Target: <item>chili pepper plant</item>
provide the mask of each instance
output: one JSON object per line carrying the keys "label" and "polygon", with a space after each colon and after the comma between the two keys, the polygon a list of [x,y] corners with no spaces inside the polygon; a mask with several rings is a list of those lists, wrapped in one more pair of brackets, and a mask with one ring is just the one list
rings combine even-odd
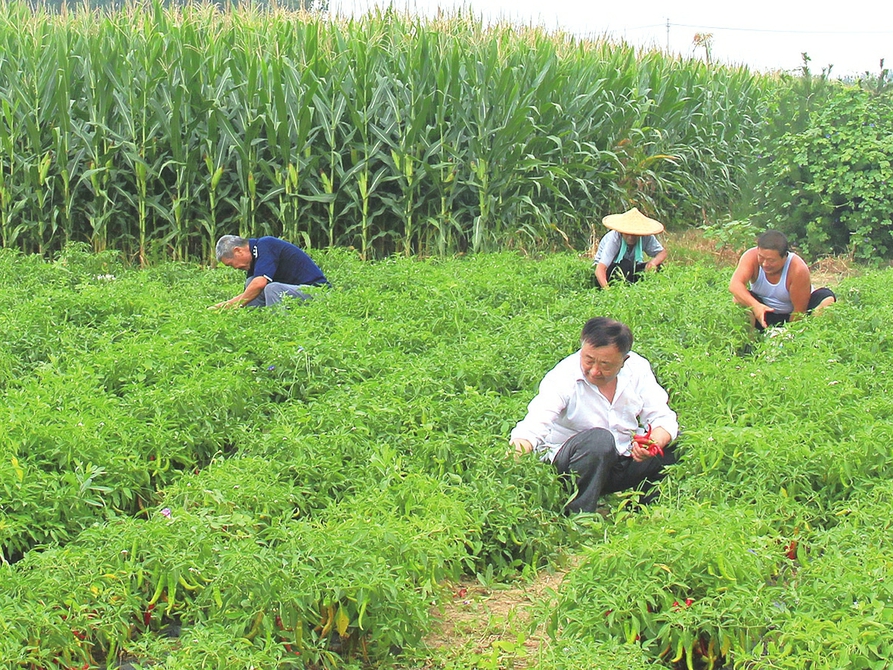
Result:
{"label": "chili pepper plant", "polygon": [[[110,250],[97,255],[73,245],[50,262],[0,248],[0,281],[9,300],[0,305],[0,394],[0,666],[30,670],[138,663],[160,667],[418,667],[445,581],[464,575],[489,584],[525,580],[542,568],[579,556],[554,602],[543,601],[533,623],[547,622],[555,642],[538,656],[542,668],[659,664],[668,667],[878,667],[893,648],[886,581],[890,462],[891,371],[887,353],[893,334],[887,272],[870,272],[837,286],[838,305],[767,335],[755,335],[727,293],[729,271],[706,262],[674,264],[636,284],[595,291],[588,260],[570,252],[530,258],[510,252],[440,259],[390,258],[365,263],[349,250],[312,251],[334,286],[280,309],[210,311],[205,308],[239,291],[243,273],[172,262],[137,271]],[[599,314],[623,320],[634,330],[634,349],[650,361],[682,424],[676,455],[656,501],[643,508],[635,492],[608,496],[609,518],[571,519],[561,512],[570,494],[545,462],[509,456],[508,437],[548,368],[577,349],[581,324]]]}

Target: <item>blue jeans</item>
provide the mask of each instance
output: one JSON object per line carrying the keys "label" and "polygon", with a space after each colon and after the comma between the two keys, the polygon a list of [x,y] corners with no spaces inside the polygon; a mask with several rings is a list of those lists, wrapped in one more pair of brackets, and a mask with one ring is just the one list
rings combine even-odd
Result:
{"label": "blue jeans", "polygon": [[[262,307],[275,305],[281,303],[283,298],[286,296],[297,298],[303,301],[313,298],[309,295],[298,290],[307,287],[293,285],[277,282],[270,282],[265,287],[262,293],[252,300],[244,305],[244,307]],[[255,278],[251,277],[245,283],[245,287]]]}

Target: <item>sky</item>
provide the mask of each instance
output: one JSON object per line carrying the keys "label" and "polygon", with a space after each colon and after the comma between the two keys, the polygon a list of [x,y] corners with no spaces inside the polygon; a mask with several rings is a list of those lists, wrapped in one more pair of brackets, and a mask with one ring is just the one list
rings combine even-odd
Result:
{"label": "sky", "polygon": [[440,8],[447,13],[470,12],[485,22],[504,21],[562,31],[581,37],[609,37],[640,46],[666,49],[676,54],[704,59],[706,50],[694,46],[695,34],[710,34],[712,61],[735,65],[746,65],[757,71],[798,71],[803,63],[802,53],[808,53],[810,69],[817,74],[830,67],[831,76],[863,75],[866,71],[876,76],[880,71],[880,59],[893,73],[893,3],[888,0],[815,0],[811,2],[784,0],[747,0],[735,2],[691,0],[617,0],[613,2],[572,0],[330,0],[330,11],[347,16],[360,16],[376,6],[388,6],[422,16],[435,16]]}

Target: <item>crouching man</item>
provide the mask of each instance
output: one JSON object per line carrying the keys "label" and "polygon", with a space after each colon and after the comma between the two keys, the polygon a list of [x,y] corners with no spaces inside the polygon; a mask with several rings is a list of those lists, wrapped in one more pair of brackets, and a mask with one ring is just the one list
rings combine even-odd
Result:
{"label": "crouching man", "polygon": [[759,331],[799,319],[806,314],[818,313],[826,307],[836,302],[836,295],[827,287],[816,288],[812,286],[810,270],[804,261],[789,248],[789,243],[785,234],[770,230],[758,237],[757,246],[744,252],[730,281],[729,288],[736,303],[749,308],[751,323]]}
{"label": "crouching man", "polygon": [[581,334],[581,348],[557,364],[543,379],[525,417],[511,432],[510,443],[518,454],[534,451],[552,463],[560,476],[576,479],[576,495],[566,506],[566,512],[595,512],[602,494],[637,488],[644,493],[665,475],[664,467],[676,461],[671,443],[678,434],[677,416],[668,406],[668,394],[658,383],[647,360],[632,351],[633,336],[627,325],[614,320],[600,317],[591,319],[585,324]]}
{"label": "crouching man", "polygon": [[233,298],[213,305],[208,309],[224,309],[244,307],[263,307],[279,304],[285,296],[306,300],[311,297],[301,289],[312,286],[324,286],[330,284],[320,269],[303,250],[285,240],[268,236],[255,239],[224,234],[217,242],[216,253],[218,260],[226,266],[245,271],[247,276],[243,292]]}

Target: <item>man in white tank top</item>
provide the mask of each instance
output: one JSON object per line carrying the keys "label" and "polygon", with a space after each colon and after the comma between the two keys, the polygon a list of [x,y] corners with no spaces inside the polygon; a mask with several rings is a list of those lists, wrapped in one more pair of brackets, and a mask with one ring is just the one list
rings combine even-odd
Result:
{"label": "man in white tank top", "polygon": [[748,250],[743,254],[729,284],[729,288],[735,302],[750,309],[753,324],[761,331],[768,326],[782,324],[808,313],[817,312],[837,300],[834,294],[829,288],[812,289],[810,270],[801,258],[789,250],[787,237],[777,231],[768,231],[760,236],[755,247]]}

